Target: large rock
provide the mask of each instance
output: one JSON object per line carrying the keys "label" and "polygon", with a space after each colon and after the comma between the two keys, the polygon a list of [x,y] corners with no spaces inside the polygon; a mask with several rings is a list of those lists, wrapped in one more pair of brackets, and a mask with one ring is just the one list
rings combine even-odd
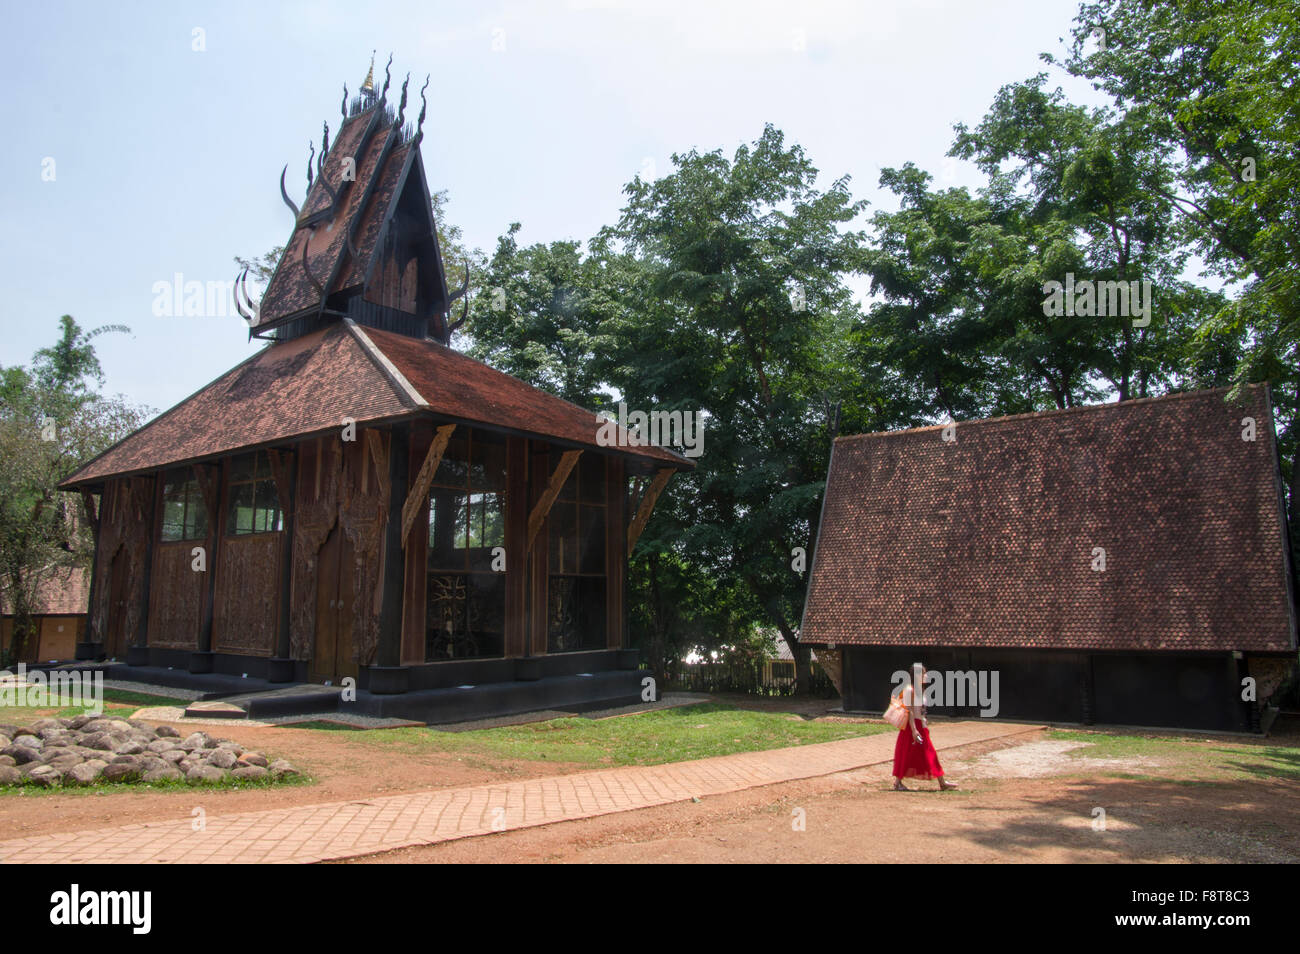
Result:
{"label": "large rock", "polygon": [[43,787],[52,787],[60,783],[62,773],[57,769],[48,765],[38,765],[27,774],[28,783]]}
{"label": "large rock", "polygon": [[19,784],[23,778],[22,773],[15,767],[8,765],[0,765],[0,786],[15,785]]}
{"label": "large rock", "polygon": [[15,764],[20,766],[26,764],[36,762],[40,759],[40,750],[16,743],[8,746],[0,750],[0,754],[11,756],[15,760]]}
{"label": "large rock", "polygon": [[0,766],[7,766],[12,767],[17,764],[13,756],[7,755],[0,755]]}
{"label": "large rock", "polygon": [[195,766],[186,773],[186,780],[192,783],[213,782],[219,782],[225,779],[227,773],[218,767],[204,764]]}
{"label": "large rock", "polygon": [[144,774],[143,779],[144,782],[152,782],[178,780],[185,778],[183,774],[172,765],[165,764],[159,767],[151,769]]}
{"label": "large rock", "polygon": [[180,743],[180,747],[188,751],[192,751],[215,746],[210,736],[203,732],[194,732],[188,736]]}
{"label": "large rock", "polygon": [[139,757],[135,755],[128,755],[124,754],[113,757],[108,764],[118,764],[127,765],[135,767],[140,767],[141,761]]}
{"label": "large rock", "polygon": [[285,760],[281,759],[277,759],[269,764],[269,772],[275,778],[292,777],[296,777],[301,774],[292,764]]}
{"label": "large rock", "polygon": [[81,730],[89,723],[98,717],[86,714],[75,716],[63,721],[66,728],[70,730]]}
{"label": "large rock", "polygon": [[82,735],[79,743],[86,748],[105,751],[112,751],[115,743],[113,738],[107,731],[97,731]]}
{"label": "large rock", "polygon": [[38,734],[47,729],[62,730],[64,727],[58,719],[50,718],[42,718],[32,723],[30,729],[33,734]]}
{"label": "large rock", "polygon": [[136,740],[128,739],[114,744],[113,751],[119,755],[137,755],[146,751],[145,745]]}
{"label": "large rock", "polygon": [[240,765],[248,765],[265,768],[269,765],[268,759],[262,754],[255,752],[244,752],[238,759]]}
{"label": "large rock", "polygon": [[103,770],[102,777],[106,782],[126,782],[138,780],[142,773],[137,763],[115,763],[108,764]]}
{"label": "large rock", "polygon": [[26,732],[25,729],[14,724],[0,723],[0,734],[12,740],[13,738]]}
{"label": "large rock", "polygon": [[206,764],[215,766],[222,769],[231,769],[236,765],[237,757],[232,751],[222,748],[218,748],[211,751],[204,760]]}
{"label": "large rock", "polygon": [[99,779],[105,766],[100,760],[89,762],[82,762],[67,769],[63,774],[63,784],[68,785],[90,785]]}
{"label": "large rock", "polygon": [[184,759],[186,755],[184,751],[178,748],[173,748],[159,753],[159,757],[165,761],[173,764],[178,763]]}
{"label": "large rock", "polygon": [[88,732],[112,732],[129,733],[132,728],[129,723],[124,720],[111,718],[95,718],[85,724],[82,729]]}
{"label": "large rock", "polygon": [[180,737],[180,732],[173,727],[168,725],[158,725],[155,731],[156,737],[160,739],[167,738],[176,739]]}
{"label": "large rock", "polygon": [[269,773],[266,768],[254,765],[242,765],[235,768],[231,773],[234,778],[254,780],[267,777]]}
{"label": "large rock", "polygon": [[159,753],[178,748],[176,742],[168,738],[159,738],[149,743],[146,747],[150,752]]}
{"label": "large rock", "polygon": [[12,744],[31,748],[39,751],[44,748],[45,742],[37,736],[29,734],[22,734],[13,738]]}

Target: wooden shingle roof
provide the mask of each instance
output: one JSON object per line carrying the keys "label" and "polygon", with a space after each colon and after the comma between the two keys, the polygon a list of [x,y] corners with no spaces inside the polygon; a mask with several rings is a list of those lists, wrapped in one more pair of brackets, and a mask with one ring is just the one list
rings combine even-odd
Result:
{"label": "wooden shingle roof", "polygon": [[[1152,651],[1290,651],[1296,647],[1296,624],[1270,400],[1266,386],[1251,386],[1234,405],[1218,390],[957,424],[946,442],[942,426],[844,438],[835,442],[801,634],[812,644]],[[1245,417],[1255,419],[1255,441],[1243,440]],[[1094,569],[1104,549],[1105,570]]]}
{"label": "wooden shingle roof", "polygon": [[361,327],[345,319],[301,337],[271,344],[89,462],[60,485],[64,489],[100,484],[104,479],[209,459],[229,453],[336,431],[348,417],[360,425],[424,416],[444,421],[462,422],[627,456],[653,465],[686,469],[695,464],[672,451],[654,446],[601,447],[596,439],[602,421],[592,412],[562,400],[433,341]]}

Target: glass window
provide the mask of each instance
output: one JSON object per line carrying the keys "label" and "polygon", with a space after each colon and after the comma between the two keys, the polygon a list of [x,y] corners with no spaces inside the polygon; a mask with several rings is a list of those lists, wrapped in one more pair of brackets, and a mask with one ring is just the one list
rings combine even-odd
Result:
{"label": "glass window", "polygon": [[202,539],[206,538],[208,532],[206,507],[199,484],[190,468],[168,472],[164,479],[162,506],[161,540],[165,542]]}
{"label": "glass window", "polygon": [[[605,630],[606,488],[605,473],[606,457],[586,451],[578,460],[548,516],[549,571],[548,590],[548,652],[558,652],[604,649],[606,641]],[[551,455],[550,466],[555,467],[560,458],[558,452]]]}
{"label": "glass window", "polygon": [[242,455],[232,460],[230,473],[229,504],[227,527],[228,535],[238,535],[278,531],[283,529],[283,515],[280,508],[277,489],[271,473],[269,457],[264,450],[254,454]]}
{"label": "glass window", "polygon": [[504,656],[504,571],[494,548],[505,546],[505,449],[503,441],[471,431],[450,442],[432,481],[429,496],[429,534],[426,645],[426,660]]}

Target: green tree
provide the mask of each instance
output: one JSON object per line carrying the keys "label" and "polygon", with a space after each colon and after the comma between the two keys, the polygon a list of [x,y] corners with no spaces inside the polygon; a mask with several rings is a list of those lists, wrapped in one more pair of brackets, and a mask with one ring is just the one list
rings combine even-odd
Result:
{"label": "green tree", "polygon": [[1300,164],[1300,117],[1295,90],[1300,82],[1300,10],[1294,3],[1264,3],[1251,0],[1102,0],[1081,5],[1065,57],[1043,56],[1110,95],[1119,110],[1169,157],[1174,181],[1153,192],[1179,219],[1183,237],[1204,259],[1208,272],[1225,280],[1236,292],[1200,323],[1200,332],[1213,352],[1240,343],[1234,382],[1272,380],[1277,408],[1283,472],[1289,488],[1292,541],[1300,557],[1300,477],[1297,394],[1300,389]]}
{"label": "green tree", "polygon": [[57,490],[58,481],[142,424],[146,413],[117,398],[106,398],[97,392],[103,375],[91,341],[101,333],[127,330],[119,326],[107,326],[84,332],[70,316],[61,317],[61,335],[54,345],[38,350],[29,368],[18,367],[0,368],[0,595],[13,614],[15,623],[10,645],[3,650],[10,659],[18,657],[35,633],[32,616],[40,589],[55,571],[69,567],[87,567],[91,563],[93,542],[88,528],[75,515],[81,503]]}
{"label": "green tree", "polygon": [[673,155],[674,171],[651,184],[637,179],[626,187],[627,202],[618,225],[602,232],[593,243],[621,307],[612,308],[603,328],[610,348],[600,359],[604,376],[636,410],[693,411],[705,421],[704,451],[694,471],[677,477],[651,522],[661,529],[644,537],[638,548],[680,561],[718,581],[727,593],[743,587],[752,625],[776,626],[793,650],[801,691],[808,689],[809,651],[797,638],[806,578],[792,568],[796,547],[812,555],[830,442],[838,425],[836,407],[850,398],[855,410],[870,404],[844,393],[849,379],[840,342],[858,311],[844,278],[862,267],[862,234],[847,227],[865,206],[851,198],[846,177],[820,192],[815,186],[817,171],[798,145],[786,147],[782,134],[770,125],[753,145],[739,148],[730,160],[721,151]]}

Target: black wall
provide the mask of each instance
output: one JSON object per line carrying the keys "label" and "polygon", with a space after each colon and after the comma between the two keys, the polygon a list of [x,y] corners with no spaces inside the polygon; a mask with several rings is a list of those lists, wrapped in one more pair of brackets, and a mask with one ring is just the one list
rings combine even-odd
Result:
{"label": "black wall", "polygon": [[[1250,731],[1250,706],[1240,700],[1238,665],[1229,654],[1167,654],[1079,653],[1046,650],[843,647],[843,706],[848,711],[883,712],[892,689],[891,675],[919,661],[932,671],[998,671],[999,707],[997,718],[1055,722]],[[933,708],[935,714],[966,718],[978,718],[979,708],[946,706]]]}

